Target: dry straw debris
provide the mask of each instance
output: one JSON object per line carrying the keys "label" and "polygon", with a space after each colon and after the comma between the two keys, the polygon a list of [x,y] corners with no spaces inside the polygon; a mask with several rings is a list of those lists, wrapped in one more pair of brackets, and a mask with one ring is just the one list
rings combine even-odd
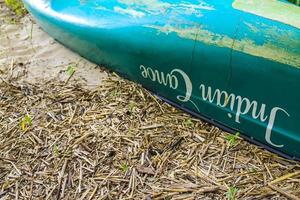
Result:
{"label": "dry straw debris", "polygon": [[[261,149],[244,141],[237,135],[233,137],[219,129],[192,117],[172,107],[158,99],[137,84],[127,81],[112,74],[100,85],[95,89],[88,89],[73,81],[64,82],[58,80],[44,81],[34,84],[24,82],[20,79],[21,73],[10,73],[11,66],[0,72],[0,199],[158,199],[300,199],[300,162],[289,161]],[[13,68],[23,68],[22,64]]]}

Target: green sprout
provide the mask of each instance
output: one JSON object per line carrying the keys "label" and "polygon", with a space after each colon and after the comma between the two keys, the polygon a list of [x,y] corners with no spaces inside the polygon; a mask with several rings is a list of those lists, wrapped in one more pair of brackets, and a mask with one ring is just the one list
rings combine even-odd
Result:
{"label": "green sprout", "polygon": [[183,123],[185,126],[189,127],[193,127],[194,125],[194,123],[191,118],[186,119]]}
{"label": "green sprout", "polygon": [[228,200],[236,200],[236,196],[238,191],[238,189],[234,187],[230,187],[226,193],[226,196]]}
{"label": "green sprout", "polygon": [[254,168],[250,168],[250,172],[253,173],[257,173],[257,170]]}
{"label": "green sprout", "polygon": [[136,106],[135,102],[133,102],[131,101],[128,105],[129,110],[132,112],[133,112],[133,111]]}
{"label": "green sprout", "polygon": [[128,165],[125,163],[124,162],[121,166],[121,169],[123,173],[126,173],[128,169]]}
{"label": "green sprout", "polygon": [[68,65],[67,72],[68,76],[70,77],[75,73],[75,69],[70,65],[69,67]]}
{"label": "green sprout", "polygon": [[112,95],[114,97],[119,97],[121,93],[120,92],[118,89],[114,89],[116,90],[111,91],[110,95]]}
{"label": "green sprout", "polygon": [[129,128],[128,131],[129,134],[133,134],[134,133],[134,129],[133,128]]}
{"label": "green sprout", "polygon": [[53,153],[55,157],[58,157],[59,155],[59,149],[57,145],[55,144],[54,143],[53,149]]}
{"label": "green sprout", "polygon": [[240,134],[238,131],[235,135],[229,134],[231,135],[226,136],[225,140],[226,139],[227,140],[230,147],[235,146],[237,142],[237,140]]}
{"label": "green sprout", "polygon": [[20,0],[5,0],[5,2],[6,6],[12,10],[16,15],[20,17],[24,16],[27,12],[22,1]]}
{"label": "green sprout", "polygon": [[26,114],[21,120],[20,122],[21,130],[24,131],[31,126],[32,126],[32,118],[28,115]]}

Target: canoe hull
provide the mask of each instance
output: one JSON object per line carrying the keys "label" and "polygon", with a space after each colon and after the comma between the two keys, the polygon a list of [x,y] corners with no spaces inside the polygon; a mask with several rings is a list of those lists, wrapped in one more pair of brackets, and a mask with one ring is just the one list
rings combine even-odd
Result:
{"label": "canoe hull", "polygon": [[[26,6],[44,30],[57,40],[86,58],[115,71],[127,78],[141,84],[148,89],[169,102],[197,116],[201,116],[208,120],[233,132],[240,132],[249,139],[260,144],[277,153],[286,155],[294,159],[300,159],[300,127],[297,123],[300,119],[300,38],[300,27],[292,18],[281,21],[265,11],[268,15],[263,17],[261,13],[252,10],[238,0],[228,0],[217,3],[192,1],[157,1],[147,4],[148,1],[132,3],[128,1],[99,1],[87,2],[81,5],[79,1],[70,1],[66,3],[56,0],[46,2],[42,0],[25,0]],[[288,3],[283,4],[296,10],[300,8]],[[215,20],[219,18],[224,20]]]}

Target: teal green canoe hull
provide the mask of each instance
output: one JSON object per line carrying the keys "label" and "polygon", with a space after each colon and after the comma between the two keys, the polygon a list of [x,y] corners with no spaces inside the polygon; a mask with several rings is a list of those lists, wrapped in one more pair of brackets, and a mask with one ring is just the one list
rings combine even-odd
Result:
{"label": "teal green canoe hull", "polygon": [[270,150],[293,159],[300,159],[300,21],[300,7],[287,2],[274,0],[265,2],[258,0],[249,1],[237,0],[207,1],[187,0],[149,0],[142,1],[118,0],[97,0],[89,1],[71,0],[67,1],[51,0],[25,0],[25,5],[43,29],[60,42],[89,60],[115,71],[127,78],[141,84],[145,87],[170,103],[188,112],[214,123],[231,132],[239,132],[248,139],[265,147]]}

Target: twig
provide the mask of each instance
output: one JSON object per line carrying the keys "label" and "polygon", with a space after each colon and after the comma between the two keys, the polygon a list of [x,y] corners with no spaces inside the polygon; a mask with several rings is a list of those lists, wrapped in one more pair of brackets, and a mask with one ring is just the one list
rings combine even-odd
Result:
{"label": "twig", "polygon": [[300,198],[283,190],[280,188],[269,183],[268,186],[272,189],[283,195],[292,200],[300,200]]}

